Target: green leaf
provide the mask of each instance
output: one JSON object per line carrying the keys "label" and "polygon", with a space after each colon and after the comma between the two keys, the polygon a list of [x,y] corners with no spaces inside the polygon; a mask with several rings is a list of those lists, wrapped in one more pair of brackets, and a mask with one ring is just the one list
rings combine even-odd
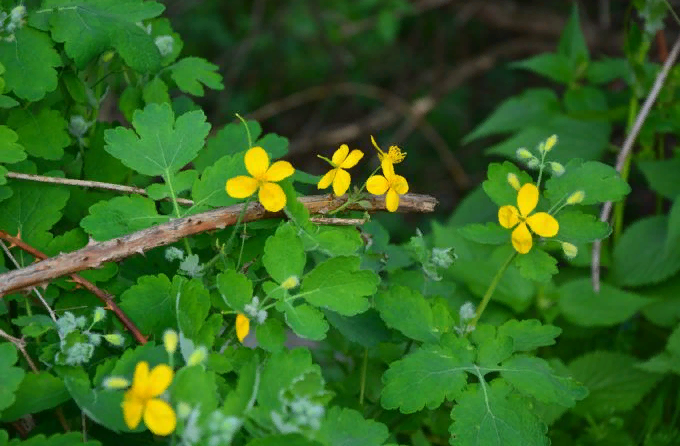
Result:
{"label": "green leaf", "polygon": [[288,139],[279,135],[273,133],[269,133],[264,136],[258,140],[254,145],[258,145],[264,148],[266,152],[270,155],[272,159],[276,159],[282,157],[288,153]]}
{"label": "green leaf", "polygon": [[518,177],[520,184],[533,183],[533,180],[530,175],[510,162],[506,161],[501,164],[497,163],[493,163],[489,164],[487,172],[487,179],[483,183],[483,189],[489,197],[496,205],[501,206],[510,204],[516,206],[517,204],[517,192],[508,182],[508,174],[513,174]]}
{"label": "green leaf", "polygon": [[469,224],[460,229],[460,234],[467,239],[479,243],[496,245],[506,243],[510,241],[510,237],[511,231],[502,227],[498,223],[492,222],[488,222],[485,224],[477,223]]}
{"label": "green leaf", "polygon": [[142,98],[146,104],[154,103],[158,104],[171,102],[170,96],[168,92],[168,87],[165,83],[160,77],[155,77],[145,85],[142,91]]}
{"label": "green leaf", "polygon": [[192,198],[195,204],[192,209],[199,211],[211,207],[219,207],[230,206],[242,202],[242,200],[233,198],[227,194],[225,189],[227,180],[233,177],[246,174],[244,159],[244,153],[240,153],[232,156],[226,155],[221,158],[212,166],[205,168],[199,180],[194,182],[192,190]]}
{"label": "green leaf", "polygon": [[489,387],[485,382],[470,387],[459,398],[451,413],[452,423],[449,429],[452,436],[460,445],[495,446],[550,446],[550,439],[546,436],[547,426],[538,419],[530,409],[529,403],[520,397],[502,380],[494,380]]}
{"label": "green leaf", "polygon": [[205,59],[196,57],[188,57],[180,60],[171,66],[171,77],[175,82],[181,91],[196,96],[204,96],[203,84],[204,85],[214,90],[223,90],[222,76],[216,72],[219,67],[206,61]]}
{"label": "green leaf", "polygon": [[152,37],[137,23],[160,15],[165,7],[159,3],[136,0],[46,0],[42,6],[41,14],[49,14],[52,36],[55,41],[63,43],[67,54],[73,59],[79,69],[83,69],[95,58],[110,48],[116,50],[128,66],[134,70],[143,73],[156,71],[161,65],[161,56]]}
{"label": "green leaf", "polygon": [[572,361],[569,365],[573,378],[579,381],[588,388],[590,393],[587,398],[577,404],[573,411],[580,415],[601,418],[608,417],[615,413],[629,410],[636,406],[644,396],[653,388],[661,376],[641,371],[634,366],[640,361],[635,357],[620,353],[605,351],[594,351],[586,354]]}
{"label": "green leaf", "polygon": [[562,241],[574,243],[584,243],[603,239],[609,236],[611,232],[611,228],[608,223],[600,221],[596,216],[590,214],[586,214],[577,209],[565,209],[557,214],[556,218],[559,224],[558,238]]}
{"label": "green leaf", "polygon": [[680,270],[680,252],[677,248],[680,238],[680,199],[677,199],[673,205],[668,216],[655,216],[639,219],[625,229],[614,249],[613,255],[612,276],[615,283],[620,286],[638,286],[658,283],[669,278]]}
{"label": "green leaf", "polygon": [[280,284],[290,277],[294,276],[299,279],[302,275],[306,261],[306,256],[304,251],[302,242],[299,237],[295,228],[292,223],[283,223],[277,229],[275,234],[267,238],[264,248],[264,253],[262,262],[267,272],[274,280]]}
{"label": "green leaf", "polygon": [[93,421],[115,432],[140,432],[146,429],[142,422],[135,430],[130,430],[125,423],[123,417],[123,412],[121,408],[124,393],[116,390],[98,390],[92,389],[87,375],[81,368],[61,368],[60,372],[63,382],[71,396],[82,411]]}
{"label": "green leaf", "polygon": [[14,182],[12,185],[13,195],[2,204],[2,212],[0,212],[0,228],[11,234],[16,234],[20,232],[22,239],[28,244],[40,249],[45,247],[52,237],[48,231],[61,219],[63,209],[69,197],[69,190],[62,186],[22,182]]}
{"label": "green leaf", "polygon": [[127,377],[132,378],[137,365],[140,361],[144,361],[148,363],[151,370],[159,364],[167,364],[168,360],[168,355],[163,346],[154,345],[153,341],[136,347],[126,349],[115,363],[114,367],[110,370],[109,375],[115,376]]}
{"label": "green leaf", "polygon": [[495,327],[487,324],[479,324],[476,328],[470,335],[470,341],[477,346],[477,353],[475,363],[482,369],[482,373],[485,373],[485,368],[490,367],[496,370],[498,363],[510,357],[513,351],[513,340],[509,336],[501,335],[497,335]]}
{"label": "green leaf", "polygon": [[272,354],[262,370],[260,385],[258,389],[257,400],[263,410],[272,411],[281,411],[282,403],[281,393],[284,391],[300,377],[307,373],[312,372],[320,373],[320,369],[318,365],[313,364],[311,354],[307,348],[297,348],[289,351],[285,350]]}
{"label": "green leaf", "polygon": [[3,76],[5,83],[5,92],[13,91],[15,95],[22,99],[33,102],[40,100],[49,92],[54,91],[57,87],[58,83],[56,67],[61,66],[62,62],[58,52],[54,50],[52,40],[46,33],[24,26],[14,33],[15,39],[11,42],[4,39],[0,42],[0,63],[7,69]]}
{"label": "green leaf", "polygon": [[26,375],[16,391],[15,395],[16,399],[15,403],[3,411],[0,420],[7,422],[15,420],[29,414],[33,414],[56,407],[71,398],[65,387],[62,380],[47,372],[44,372],[32,373]]}
{"label": "green leaf", "polygon": [[590,278],[574,279],[561,285],[559,292],[559,306],[564,316],[571,322],[580,326],[613,326],[629,319],[642,308],[654,302],[652,299],[641,297],[636,294],[619,289],[606,283],[601,283],[599,293],[594,292]]}
{"label": "green leaf", "polygon": [[216,409],[218,405],[217,396],[217,386],[214,372],[205,370],[201,365],[186,366],[179,370],[173,378],[171,394],[173,403],[185,402],[194,407],[199,406],[202,414],[205,414],[206,418],[209,413]]}
{"label": "green leaf", "polygon": [[321,446],[318,442],[306,439],[302,434],[276,434],[274,435],[269,435],[265,437],[255,438],[248,442],[245,446],[278,446],[282,445],[291,446]]}
{"label": "green leaf", "polygon": [[680,194],[680,182],[677,181],[677,174],[680,170],[680,156],[675,158],[664,160],[657,160],[637,161],[637,165],[644,175],[651,189],[668,199],[673,200]]}
{"label": "green leaf", "polygon": [[602,116],[605,117],[608,110],[607,98],[602,90],[594,87],[583,86],[568,89],[564,96],[564,100],[565,108],[570,114],[586,118]]}
{"label": "green leaf", "polygon": [[592,159],[598,159],[608,149],[612,127],[607,121],[582,120],[562,114],[556,114],[543,124],[527,126],[511,137],[487,149],[484,153],[499,155],[515,159],[517,148],[524,147],[531,148],[536,147],[549,136],[555,134],[559,136],[559,144],[550,151],[550,160],[560,162],[564,164],[575,158]]}
{"label": "green leaf", "polygon": [[525,254],[520,254],[516,257],[515,264],[519,269],[521,275],[527,279],[543,283],[550,281],[553,275],[558,273],[557,262],[555,258],[541,249],[535,247]]}
{"label": "green leaf", "polygon": [[573,407],[578,400],[583,400],[588,394],[588,389],[572,379],[561,376],[555,373],[544,359],[522,355],[517,355],[503,362],[500,368],[500,375],[520,392],[533,397],[542,402],[559,404],[568,407]]}
{"label": "green leaf", "polygon": [[20,136],[7,126],[0,125],[0,163],[13,164],[22,161],[26,159],[26,154],[22,145],[17,143]]}
{"label": "green leaf", "polygon": [[629,68],[628,61],[624,58],[611,58],[605,57],[598,60],[592,61],[588,64],[586,75],[586,77],[589,83],[599,85],[607,84],[617,79],[624,79],[628,80]]}
{"label": "green leaf", "polygon": [[121,127],[105,131],[106,151],[123,162],[127,166],[140,173],[151,176],[162,175],[177,172],[192,160],[203,146],[204,140],[210,129],[210,124],[205,122],[205,116],[202,111],[187,112],[176,119],[170,105],[165,103],[162,104],[149,104],[142,110],[135,111],[132,122],[135,131]]}
{"label": "green leaf", "polygon": [[20,105],[20,103],[14,99],[8,96],[0,94],[0,108],[4,108],[7,109],[15,107],[19,105]]}
{"label": "green leaf", "polygon": [[[25,374],[23,369],[14,366],[18,359],[16,348],[10,343],[0,343],[0,374],[3,378],[0,382],[0,415],[6,409],[16,402],[15,394],[20,386]],[[4,420],[4,414],[2,419]]]}
{"label": "green leaf", "polygon": [[250,304],[252,300],[253,292],[253,286],[251,281],[243,274],[234,270],[228,270],[217,275],[217,286],[222,298],[228,306],[236,311],[243,313],[245,305]]}
{"label": "green leaf", "polygon": [[316,308],[304,303],[295,305],[289,301],[282,301],[276,304],[276,309],[284,313],[284,317],[287,325],[300,337],[313,340],[320,340],[325,339],[329,327],[322,312]]}
{"label": "green leaf", "polygon": [[238,380],[235,390],[227,394],[222,411],[225,415],[238,416],[244,413],[247,408],[250,401],[257,390],[261,373],[261,369],[258,365],[257,358],[252,358],[241,367],[238,372]]}
{"label": "green leaf", "polygon": [[347,339],[360,345],[368,348],[372,348],[383,342],[387,342],[390,338],[390,332],[376,310],[370,309],[368,311],[351,317],[343,316],[329,310],[325,310],[324,313],[328,322],[340,332]]}
{"label": "green leaf", "polygon": [[173,285],[165,274],[160,274],[156,276],[143,276],[138,279],[136,284],[129,288],[122,294],[120,307],[145,335],[151,334],[157,339],[161,339],[164,331],[169,328],[177,327],[175,314],[176,296],[172,294]]}
{"label": "green leaf", "polygon": [[211,307],[209,294],[203,283],[200,279],[195,279],[187,280],[180,276],[175,276],[173,279],[171,295],[176,296],[175,306],[176,310],[177,324],[180,331],[186,338],[190,339],[196,343],[200,343],[199,334],[201,328],[206,321]]}
{"label": "green leaf", "polygon": [[[25,441],[13,440],[8,446],[90,446],[101,446],[100,442],[95,440],[91,440],[84,442],[81,432],[72,432],[64,434],[56,434],[47,438],[42,434],[36,435]],[[2,439],[2,433],[5,431],[0,431],[0,440]],[[0,444],[6,445],[0,441]]]}
{"label": "green leaf", "polygon": [[171,23],[168,18],[157,18],[147,22],[151,27],[151,35],[155,42],[157,38],[167,36],[172,37],[173,41],[172,40],[171,50],[168,54],[162,55],[162,66],[166,67],[177,59],[183,48],[184,44],[179,34],[173,31]]}
{"label": "green leaf", "polygon": [[379,279],[373,271],[359,270],[360,258],[356,256],[338,256],[330,259],[317,265],[302,281],[300,292],[310,304],[320,307],[327,308],[345,316],[351,316],[366,311],[371,305],[366,297],[372,295],[376,292]]}
{"label": "green leaf", "polygon": [[510,67],[518,69],[524,69],[545,77],[561,84],[569,84],[576,75],[570,63],[569,57],[562,54],[548,53],[542,53],[521,61],[511,63]]}
{"label": "green leaf", "polygon": [[475,140],[490,135],[520,130],[529,125],[539,125],[550,116],[559,112],[560,107],[558,97],[552,89],[526,89],[520,94],[504,101],[488,117],[463,139],[463,145]]}
{"label": "green leaf", "polygon": [[329,410],[318,433],[319,440],[330,446],[369,446],[382,445],[387,439],[389,435],[388,428],[383,424],[373,420],[368,420],[364,419],[360,412],[347,408],[342,408],[335,406]]}
{"label": "green leaf", "polygon": [[10,127],[14,128],[19,137],[19,141],[30,155],[51,160],[60,160],[64,155],[64,148],[70,144],[70,137],[66,130],[67,124],[60,111],[44,108],[36,115],[24,110],[18,109],[11,112],[7,122]]}
{"label": "green leaf", "polygon": [[353,227],[342,227],[320,226],[316,232],[311,235],[317,246],[313,247],[329,256],[348,255],[355,254],[363,244],[360,233]]}
{"label": "green leaf", "polygon": [[190,189],[197,179],[198,175],[197,171],[193,170],[185,170],[179,172],[176,174],[172,173],[165,177],[166,182],[161,184],[157,183],[150,185],[147,189],[150,198],[154,200],[160,200],[172,196],[173,191],[176,197],[183,192]]}
{"label": "green leaf", "polygon": [[[210,137],[207,141],[206,146],[199,154],[193,162],[195,168],[201,172],[208,167],[213,165],[220,159],[226,155],[234,155],[249,150],[249,146],[246,128],[240,121],[238,122],[230,123],[220,129],[215,135]],[[256,121],[250,120],[246,120],[247,126],[254,144],[262,131],[260,126]]]}
{"label": "green leaf", "polygon": [[270,317],[264,323],[257,326],[256,335],[259,347],[260,347],[269,352],[276,352],[282,349],[286,340],[286,333],[283,324],[277,319]]}
{"label": "green leaf", "polygon": [[510,336],[513,340],[513,352],[520,352],[530,351],[543,346],[555,345],[555,339],[562,332],[561,328],[551,325],[541,325],[540,321],[533,319],[519,321],[515,319],[511,319],[498,328],[498,336]]}
{"label": "green leaf", "polygon": [[96,240],[100,241],[108,240],[151,227],[155,224],[168,222],[171,217],[158,214],[153,200],[140,196],[135,195],[131,196],[117,197],[110,200],[101,200],[89,208],[89,215],[82,219],[80,224],[82,228]]}
{"label": "green leaf", "polygon": [[558,53],[568,58],[571,66],[572,70],[577,71],[581,66],[585,67],[589,61],[589,51],[583,34],[580,27],[579,20],[578,4],[574,3],[572,7],[572,11],[569,19],[562,33],[558,46]]}
{"label": "green leaf", "polygon": [[630,187],[613,167],[596,161],[585,161],[576,159],[571,161],[565,166],[566,171],[562,176],[553,177],[546,182],[545,195],[553,205],[566,198],[574,192],[582,191],[586,194],[580,205],[589,205],[609,201],[617,202],[630,192]]}
{"label": "green leaf", "polygon": [[12,319],[12,324],[22,327],[21,329],[22,335],[26,337],[37,337],[46,332],[52,329],[56,329],[56,325],[52,319],[48,316],[43,314],[36,314],[29,316],[22,316]]}
{"label": "green leaf", "polygon": [[423,342],[437,342],[441,335],[434,323],[434,319],[431,306],[420,293],[404,286],[391,286],[388,290],[379,292],[374,299],[375,306],[388,327],[396,329],[411,339]]}
{"label": "green leaf", "polygon": [[458,398],[467,384],[466,370],[473,370],[474,351],[466,339],[449,337],[439,345],[426,344],[402,359],[393,362],[383,376],[384,387],[381,394],[381,403],[384,408],[389,409],[399,408],[402,413],[412,413],[422,410],[426,405],[430,410],[440,406],[445,399],[452,400]]}

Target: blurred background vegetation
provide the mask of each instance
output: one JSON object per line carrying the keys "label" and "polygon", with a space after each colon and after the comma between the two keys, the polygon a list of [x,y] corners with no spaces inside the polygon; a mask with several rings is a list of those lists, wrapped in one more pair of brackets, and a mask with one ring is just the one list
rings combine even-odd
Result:
{"label": "blurred background vegetation", "polygon": [[[440,200],[437,218],[446,218],[463,198],[483,180],[490,159],[482,150],[503,138],[486,137],[464,145],[461,139],[494,110],[502,101],[531,87],[563,88],[531,73],[510,68],[508,63],[555,49],[572,7],[572,1],[444,0],[264,0],[238,1],[198,0],[167,0],[165,14],[184,41],[183,55],[203,56],[220,67],[226,89],[198,98],[215,130],[234,120],[234,112],[259,121],[266,132],[275,132],[290,139],[290,160],[299,168],[318,175],[326,168],[316,153],[328,156],[343,142],[372,156],[357,176],[364,179],[377,163],[369,138],[372,133],[383,147],[398,143],[409,155],[399,170],[409,181],[413,192],[432,194]],[[579,2],[581,25],[593,60],[605,55],[622,56],[626,23],[636,18],[630,1],[590,0]],[[380,216],[395,236],[412,234],[413,228],[403,226],[404,217],[413,225],[420,224],[419,216]],[[615,81],[608,88],[617,89]]]}

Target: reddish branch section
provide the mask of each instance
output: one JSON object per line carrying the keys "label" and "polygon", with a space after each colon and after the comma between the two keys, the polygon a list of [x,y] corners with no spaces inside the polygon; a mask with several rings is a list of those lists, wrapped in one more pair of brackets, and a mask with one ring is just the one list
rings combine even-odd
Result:
{"label": "reddish branch section", "polygon": [[[244,205],[236,205],[178,219],[121,237],[103,242],[93,243],[79,250],[47,259],[45,255],[5,232],[0,230],[0,236],[30,253],[37,258],[46,259],[29,266],[0,275],[0,297],[13,292],[41,284],[62,276],[71,275],[75,281],[94,293],[112,309],[125,325],[125,319],[130,323],[129,329],[134,326],[111,299],[111,296],[99,289],[93,284],[74,274],[80,271],[99,267],[106,262],[116,261],[161,246],[168,245],[188,236],[235,225]],[[299,198],[311,213],[324,215],[346,203],[346,197],[333,197],[329,195],[318,195]],[[422,213],[432,212],[438,201],[429,195],[407,194],[400,197],[399,212]],[[244,213],[243,222],[284,217],[283,213],[268,213],[259,203],[251,203]],[[361,210],[372,212],[386,210],[383,196],[375,196],[367,199],[369,206],[362,208],[357,203],[347,209]],[[137,331],[138,341],[143,343],[147,340]]]}

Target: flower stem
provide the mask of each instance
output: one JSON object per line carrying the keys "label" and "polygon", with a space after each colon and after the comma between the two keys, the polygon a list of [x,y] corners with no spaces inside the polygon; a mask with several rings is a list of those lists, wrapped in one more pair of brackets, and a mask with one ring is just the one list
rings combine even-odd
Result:
{"label": "flower stem", "polygon": [[494,291],[503,275],[506,270],[517,253],[514,250],[511,254],[501,266],[492,280],[486,292],[485,293],[481,302],[477,309],[474,319],[468,324],[470,328],[475,327],[485,309],[490,301]]}
{"label": "flower stem", "polygon": [[252,194],[244,203],[240,213],[239,214],[238,218],[231,235],[226,244],[224,248],[224,253],[228,254],[231,248],[232,243],[241,224],[243,218],[247,210],[252,199]]}
{"label": "flower stem", "polygon": [[[362,193],[366,185],[367,181],[365,181],[358,192],[354,194],[350,194],[346,202],[342,205],[329,213],[328,215],[333,215],[345,209],[350,205],[359,201],[362,197]],[[369,178],[376,174],[376,172],[382,167],[378,167],[370,174]]]}
{"label": "flower stem", "polygon": [[[170,196],[173,206],[175,213],[176,218],[181,218],[182,216],[178,203],[177,198],[172,182],[172,173],[166,169],[164,176],[164,182],[168,185]],[[192,255],[192,251],[187,237],[183,237],[183,242],[188,255]]]}
{"label": "flower stem", "polygon": [[365,391],[366,383],[367,368],[368,358],[368,348],[365,348],[363,358],[361,377],[360,391],[359,400],[359,405],[363,407]]}

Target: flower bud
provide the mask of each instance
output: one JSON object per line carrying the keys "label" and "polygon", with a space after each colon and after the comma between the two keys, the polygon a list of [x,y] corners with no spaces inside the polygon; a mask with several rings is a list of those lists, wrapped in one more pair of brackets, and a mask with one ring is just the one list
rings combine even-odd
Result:
{"label": "flower bud", "polygon": [[188,403],[184,402],[179,402],[177,405],[177,414],[178,418],[182,419],[186,419],[192,411],[191,407]]}
{"label": "flower bud", "polygon": [[242,314],[238,314],[236,318],[236,333],[239,340],[241,343],[249,333],[250,324],[250,320],[246,316]]}
{"label": "flower bud", "polygon": [[110,389],[123,389],[128,388],[130,384],[128,380],[122,377],[115,376],[111,376],[106,378],[103,382],[103,387]]}
{"label": "flower bud", "polygon": [[539,151],[542,153],[546,153],[550,151],[556,144],[558,142],[558,138],[555,134],[551,136],[546,140],[546,141],[539,146]]}
{"label": "flower bud", "polygon": [[549,162],[553,174],[557,176],[560,176],[565,173],[565,169],[563,165],[561,163],[555,162]]}
{"label": "flower bud", "polygon": [[514,189],[518,191],[521,187],[521,185],[517,176],[513,173],[508,173],[507,176],[507,181]]}
{"label": "flower bud", "polygon": [[562,242],[561,245],[562,245],[562,249],[566,257],[570,259],[574,258],[578,253],[578,248],[574,245],[570,243],[566,242]]}
{"label": "flower bud", "polygon": [[293,289],[299,285],[299,280],[297,276],[290,276],[285,280],[281,283],[281,287],[287,290]]}
{"label": "flower bud", "polygon": [[97,307],[94,312],[93,319],[93,323],[95,323],[99,322],[105,318],[106,316],[106,312],[105,308],[101,307]]}
{"label": "flower bud", "polygon": [[117,334],[108,334],[104,335],[104,339],[111,344],[119,347],[123,345],[124,343],[124,339],[122,335],[115,333]]}
{"label": "flower bud", "polygon": [[539,160],[535,157],[533,157],[528,161],[527,165],[528,167],[533,169],[538,167],[540,164]]}
{"label": "flower bud", "polygon": [[516,155],[519,159],[524,160],[528,160],[532,158],[533,158],[533,156],[529,150],[525,148],[520,148],[516,150]]}
{"label": "flower bud", "polygon": [[162,35],[155,38],[154,42],[160,53],[162,57],[166,57],[172,53],[174,48],[174,38],[169,35]]}
{"label": "flower bud", "polygon": [[567,203],[568,205],[572,205],[581,203],[584,199],[585,197],[585,193],[582,189],[578,191],[574,192],[567,198]]}
{"label": "flower bud", "polygon": [[188,366],[193,366],[202,363],[207,357],[207,350],[204,346],[200,346],[193,351],[189,357],[187,363]]}
{"label": "flower bud", "polygon": [[173,355],[176,350],[178,344],[179,338],[177,333],[173,329],[169,329],[164,332],[163,337],[163,341],[165,349],[169,355]]}
{"label": "flower bud", "polygon": [[472,319],[476,316],[476,310],[474,304],[468,301],[463,304],[459,309],[459,316],[461,321],[466,321]]}

